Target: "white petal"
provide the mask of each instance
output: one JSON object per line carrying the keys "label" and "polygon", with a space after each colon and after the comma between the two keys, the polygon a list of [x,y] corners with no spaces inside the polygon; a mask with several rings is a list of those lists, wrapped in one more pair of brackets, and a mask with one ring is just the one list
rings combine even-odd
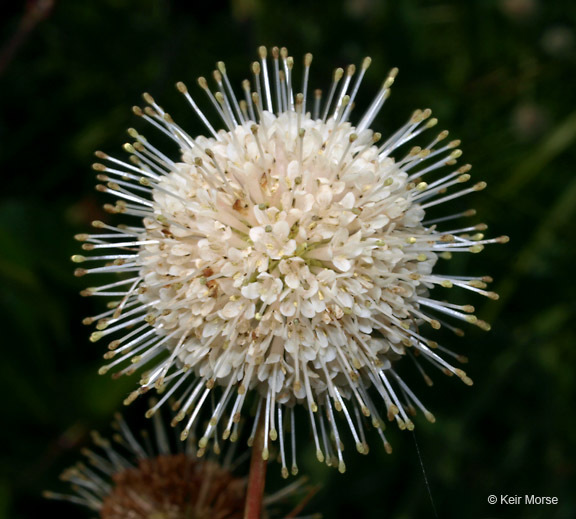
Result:
{"label": "white petal", "polygon": [[341,272],[345,272],[349,271],[352,265],[352,263],[350,260],[343,256],[335,256],[332,261],[335,267],[341,271]]}
{"label": "white petal", "polygon": [[260,283],[255,282],[257,283],[250,283],[249,285],[242,287],[241,291],[242,295],[248,299],[255,299],[259,297],[260,295],[260,290],[261,286]]}
{"label": "white petal", "polygon": [[279,308],[281,314],[287,317],[290,317],[294,315],[296,311],[296,307],[294,305],[292,300],[287,300],[281,303]]}
{"label": "white petal", "polygon": [[225,319],[231,319],[235,317],[240,313],[241,309],[241,303],[238,301],[229,301],[220,312],[220,315]]}

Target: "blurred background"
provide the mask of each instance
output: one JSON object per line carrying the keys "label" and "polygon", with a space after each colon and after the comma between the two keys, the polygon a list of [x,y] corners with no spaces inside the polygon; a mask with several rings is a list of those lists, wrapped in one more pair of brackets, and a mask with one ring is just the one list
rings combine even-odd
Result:
{"label": "blurred background", "polygon": [[[286,46],[298,64],[305,52],[313,52],[312,87],[328,88],[332,69],[373,57],[358,103],[358,110],[368,105],[391,66],[401,68],[392,94],[373,128],[384,133],[395,130],[417,108],[430,107],[453,137],[463,139],[464,162],[472,162],[474,179],[488,181],[488,189],[454,206],[479,210],[474,223],[487,222],[490,235],[510,234],[510,244],[489,246],[481,255],[463,255],[440,267],[453,272],[494,276],[499,302],[454,292],[455,299],[476,305],[480,316],[494,325],[489,334],[470,326],[464,339],[440,334],[443,344],[471,359],[466,371],[476,382],[472,388],[436,372],[432,389],[406,365],[403,374],[438,419],[433,426],[419,416],[414,435],[388,428],[394,452],[387,456],[374,434],[368,458],[347,450],[347,472],[344,476],[315,462],[313,452],[303,453],[301,471],[323,487],[305,510],[322,512],[326,518],[576,518],[576,342],[574,286],[576,193],[576,3],[538,0],[315,0],[214,0],[207,2],[164,0],[32,0],[3,2],[0,11],[0,335],[1,341],[0,518],[31,519],[46,513],[60,517],[91,517],[70,504],[46,501],[40,496],[43,489],[64,490],[57,475],[78,457],[91,429],[104,430],[137,380],[97,376],[103,348],[88,341],[90,330],[81,325],[82,317],[103,312],[103,301],[78,296],[87,280],[74,278],[70,256],[80,250],[72,235],[89,230],[90,220],[110,218],[99,207],[110,200],[94,191],[93,150],[119,153],[129,126],[142,127],[130,111],[145,90],[151,93],[193,133],[202,131],[173,84],[184,80],[203,104],[195,79],[212,71],[217,60],[224,60],[236,88],[247,76],[259,44]],[[532,494],[559,498],[558,506],[491,506],[486,501],[489,494]],[[270,491],[280,486],[275,465],[271,466]],[[429,499],[420,462],[425,468],[435,509]],[[128,409],[134,420],[140,419],[141,409]]]}

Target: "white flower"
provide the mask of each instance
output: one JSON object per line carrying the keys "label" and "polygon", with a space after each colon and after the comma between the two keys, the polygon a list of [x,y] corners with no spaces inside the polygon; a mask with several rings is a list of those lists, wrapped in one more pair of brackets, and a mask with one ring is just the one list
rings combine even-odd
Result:
{"label": "white flower", "polygon": [[[129,131],[135,142],[125,146],[131,161],[122,161],[98,152],[108,165],[94,164],[106,186],[98,187],[119,199],[108,211],[131,217],[123,227],[95,221],[102,233],[80,236],[86,250],[104,249],[101,256],[74,256],[75,261],[102,260],[105,266],[77,270],[77,275],[115,272],[123,275],[121,280],[86,290],[85,294],[117,297],[114,308],[87,321],[99,321],[92,341],[117,333],[106,356],[115,359],[101,370],[124,366],[118,373],[127,375],[147,365],[140,387],[128,400],[153,387],[166,389],[158,406],[180,390],[178,421],[184,421],[184,438],[198,425],[201,408],[211,408],[211,417],[198,442],[202,450],[216,434],[236,438],[240,417],[246,414],[247,393],[259,395],[255,424],[263,412],[266,434],[263,456],[269,455],[269,442],[278,439],[283,474],[287,476],[286,443],[285,431],[294,431],[294,408],[300,404],[307,408],[318,458],[344,470],[342,432],[334,413],[342,414],[359,452],[367,452],[364,423],[375,425],[384,442],[382,411],[402,428],[414,427],[407,411],[417,406],[430,421],[434,419],[396,372],[396,362],[406,356],[423,359],[470,384],[466,374],[446,361],[439,353],[453,354],[424,337],[425,324],[440,328],[442,315],[488,327],[473,315],[474,308],[433,299],[428,292],[436,286],[459,287],[496,299],[496,294],[484,290],[487,278],[445,276],[435,271],[438,257],[463,252],[479,252],[485,243],[504,242],[507,238],[483,239],[483,224],[451,229],[441,227],[448,221],[473,214],[469,211],[424,221],[427,209],[486,187],[483,181],[465,189],[470,166],[455,167],[459,141],[444,142],[449,132],[443,131],[422,147],[407,148],[405,144],[436,124],[429,110],[416,110],[404,126],[384,140],[369,128],[388,96],[397,71],[393,68],[366,113],[348,122],[369,58],[365,59],[357,75],[354,66],[336,70],[326,101],[317,90],[312,102],[307,95],[311,54],[305,57],[301,94],[295,91],[292,60],[283,49],[272,48],[272,62],[261,47],[260,62],[253,63],[253,84],[243,81],[244,99],[238,102],[222,63],[214,74],[218,90],[214,95],[202,77],[199,82],[226,128],[216,131],[181,82],[176,85],[205,125],[209,136],[191,137],[146,93],[147,108],[133,111],[174,140],[181,150],[176,163],[134,130]],[[291,472],[297,471],[294,452]]]}

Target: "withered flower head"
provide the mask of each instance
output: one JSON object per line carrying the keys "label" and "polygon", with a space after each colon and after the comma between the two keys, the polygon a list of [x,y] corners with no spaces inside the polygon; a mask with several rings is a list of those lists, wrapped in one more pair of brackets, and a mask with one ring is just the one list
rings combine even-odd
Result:
{"label": "withered flower head", "polygon": [[148,434],[140,442],[119,414],[114,423],[118,432],[111,442],[96,432],[92,433],[95,448],[82,450],[86,460],[66,470],[60,477],[71,485],[72,495],[45,492],[46,497],[65,500],[80,504],[98,512],[101,519],[242,519],[246,495],[246,478],[233,475],[229,466],[224,466],[210,459],[197,459],[194,445],[190,441],[174,452],[160,419],[155,419],[156,439],[155,447],[151,450]]}
{"label": "withered flower head", "polygon": [[[96,432],[92,433],[94,448],[82,450],[85,460],[66,470],[60,478],[71,486],[71,494],[51,492],[45,492],[45,497],[73,502],[97,512],[100,519],[241,519],[244,515],[247,486],[247,477],[238,474],[242,465],[232,450],[227,451],[222,462],[209,457],[198,458],[195,442],[191,440],[182,443],[167,431],[160,414],[154,417],[154,432],[143,431],[140,437],[132,431],[122,416],[118,414],[112,424],[117,432],[110,441]],[[303,478],[264,498],[264,517],[278,516],[273,506],[302,490],[311,491],[303,485]]]}

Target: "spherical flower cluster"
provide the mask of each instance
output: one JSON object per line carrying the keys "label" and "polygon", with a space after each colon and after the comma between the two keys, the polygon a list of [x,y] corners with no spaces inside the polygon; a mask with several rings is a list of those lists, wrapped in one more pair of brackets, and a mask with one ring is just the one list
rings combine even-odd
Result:
{"label": "spherical flower cluster", "polygon": [[[237,99],[222,62],[214,73],[216,94],[203,77],[198,80],[225,128],[217,131],[195,102],[183,82],[176,85],[207,129],[207,136],[191,137],[146,93],[147,108],[133,111],[175,141],[181,153],[175,162],[132,128],[133,143],[124,145],[131,158],[125,162],[98,151],[97,156],[107,162],[93,165],[104,184],[97,188],[119,199],[107,211],[132,218],[123,227],[94,221],[100,233],[79,236],[85,250],[97,252],[97,256],[74,256],[75,261],[104,261],[102,266],[77,270],[77,274],[119,273],[120,280],[85,290],[86,295],[117,297],[108,311],[85,321],[98,323],[92,341],[115,335],[105,357],[113,359],[101,372],[120,366],[122,375],[147,367],[139,387],[127,401],[153,387],[165,391],[150,415],[171,396],[178,394],[176,422],[183,422],[183,439],[200,425],[200,452],[218,435],[235,440],[251,394],[257,397],[255,425],[262,419],[265,430],[263,457],[269,457],[270,443],[278,440],[283,475],[289,475],[286,444],[292,445],[291,471],[297,473],[294,407],[303,406],[307,411],[318,459],[343,469],[343,432],[335,415],[341,414],[359,452],[367,453],[364,425],[371,423],[379,432],[388,451],[382,414],[403,428],[413,428],[409,413],[419,407],[430,421],[434,418],[396,372],[396,362],[412,356],[428,381],[419,361],[423,360],[471,384],[464,371],[451,365],[440,353],[456,356],[423,336],[424,325],[453,328],[441,316],[489,327],[473,315],[473,307],[431,298],[434,286],[459,287],[496,299],[485,287],[488,278],[443,275],[435,271],[438,258],[461,252],[479,252],[485,243],[504,242],[507,238],[483,239],[483,224],[444,229],[445,222],[473,214],[472,210],[425,221],[427,209],[485,188],[484,182],[461,188],[470,178],[470,165],[455,167],[459,141],[446,142],[447,132],[443,130],[422,147],[405,145],[437,122],[428,110],[417,110],[401,128],[387,138],[369,129],[388,96],[398,70],[393,69],[364,114],[349,123],[362,79],[371,62],[367,57],[357,72],[355,66],[336,70],[326,100],[317,89],[310,104],[307,95],[311,55],[305,55],[300,93],[295,93],[294,62],[285,49],[260,50],[260,60],[252,64],[253,82],[243,81],[244,100]],[[210,409],[207,425],[199,417],[203,408]]]}

